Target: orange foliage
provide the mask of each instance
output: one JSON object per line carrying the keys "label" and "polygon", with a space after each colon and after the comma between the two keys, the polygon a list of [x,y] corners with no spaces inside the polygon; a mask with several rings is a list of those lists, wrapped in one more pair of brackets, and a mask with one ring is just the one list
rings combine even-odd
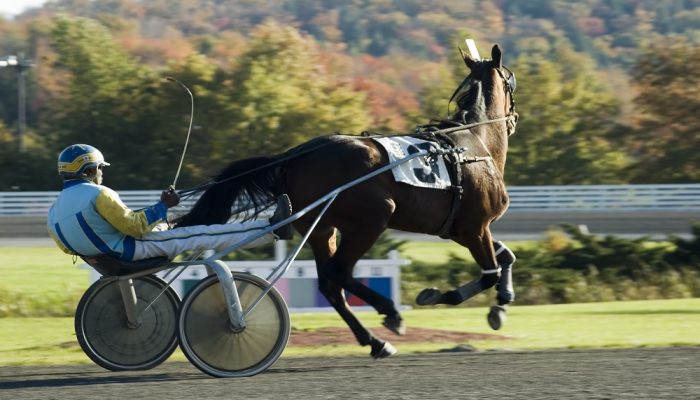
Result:
{"label": "orange foliage", "polygon": [[130,35],[124,35],[117,39],[122,46],[131,54],[137,56],[142,63],[153,65],[162,65],[163,60],[174,61],[180,61],[194,53],[191,43],[184,39],[180,38],[167,38],[159,39]]}
{"label": "orange foliage", "polygon": [[414,93],[410,91],[394,87],[384,82],[360,77],[356,77],[353,81],[353,89],[366,93],[370,113],[374,120],[374,125],[396,132],[404,131],[408,129],[407,122],[404,116],[406,113],[415,112],[419,109],[419,103],[416,99]]}

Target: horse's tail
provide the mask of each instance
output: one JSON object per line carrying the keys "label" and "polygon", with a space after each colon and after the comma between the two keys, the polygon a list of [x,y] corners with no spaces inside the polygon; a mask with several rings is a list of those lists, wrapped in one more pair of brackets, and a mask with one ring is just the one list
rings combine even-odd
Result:
{"label": "horse's tail", "polygon": [[286,192],[285,171],[287,162],[311,152],[315,151],[342,140],[339,135],[330,135],[315,138],[275,156],[265,156],[253,157],[236,161],[229,165],[213,178],[210,184],[205,185],[201,188],[190,191],[191,195],[202,194],[191,210],[186,214],[178,218],[173,222],[179,227],[203,224],[225,224],[232,214],[232,206],[236,203],[237,214],[243,211],[242,216],[246,219],[253,219],[262,211],[269,206],[274,199],[281,194]]}
{"label": "horse's tail", "polygon": [[175,219],[175,224],[179,227],[204,224],[223,224],[232,216],[232,207],[236,202],[236,207],[246,219],[253,219],[263,210],[268,207],[274,198],[280,194],[285,192],[283,174],[283,166],[279,164],[284,154],[268,157],[264,156],[247,158],[233,162],[212,179],[212,183],[192,192],[192,195],[203,193],[188,213]]}

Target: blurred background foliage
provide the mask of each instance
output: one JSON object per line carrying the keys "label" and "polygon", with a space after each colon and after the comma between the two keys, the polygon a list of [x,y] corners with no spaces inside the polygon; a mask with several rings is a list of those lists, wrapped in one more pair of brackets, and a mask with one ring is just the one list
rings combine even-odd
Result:
{"label": "blurred background foliage", "polygon": [[11,19],[0,19],[0,55],[22,54],[36,64],[28,73],[28,127],[25,153],[17,154],[17,79],[11,68],[0,68],[0,169],[0,190],[58,190],[60,182],[54,173],[56,154],[69,143],[84,142],[98,146],[113,165],[106,174],[106,183],[116,189],[160,189],[173,179],[189,121],[189,100],[183,89],[162,79],[170,74],[188,85],[195,95],[196,110],[191,142],[179,182],[182,187],[198,185],[233,159],[278,152],[316,136],[339,132],[357,134],[366,129],[382,132],[410,132],[415,125],[446,116],[449,96],[467,72],[455,49],[467,37],[475,38],[483,55],[497,42],[504,48],[505,64],[518,74],[517,109],[521,116],[516,135],[511,138],[506,180],[508,185],[697,182],[700,174],[698,149],[700,145],[700,80],[691,67],[700,63],[700,0],[532,0],[528,1],[342,0],[219,1],[215,0],[54,0]]}
{"label": "blurred background foliage", "polygon": [[[670,237],[668,241],[659,242],[643,237],[632,239],[610,235],[600,236],[581,233],[577,227],[565,225],[551,230],[545,238],[531,244],[514,248],[517,260],[513,267],[513,278],[517,304],[552,304],[628,300],[646,300],[672,298],[688,298],[700,296],[700,224],[693,225],[693,236],[688,238]],[[443,290],[449,290],[480,275],[482,269],[464,252],[452,254],[449,262],[443,264],[415,261],[402,269],[402,299],[407,304],[412,304],[417,294],[425,287],[437,287]],[[468,306],[492,304],[496,294],[493,289],[480,294],[468,302]]]}

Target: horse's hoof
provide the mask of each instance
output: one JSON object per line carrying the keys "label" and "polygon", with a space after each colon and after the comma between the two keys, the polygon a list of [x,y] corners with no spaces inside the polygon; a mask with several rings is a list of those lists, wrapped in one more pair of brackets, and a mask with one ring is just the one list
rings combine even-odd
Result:
{"label": "horse's hoof", "polygon": [[373,350],[372,351],[370,355],[375,359],[387,358],[397,353],[397,349],[392,345],[388,342],[384,342],[383,346],[378,350],[377,351]]}
{"label": "horse's hoof", "polygon": [[401,336],[406,334],[406,327],[402,319],[397,315],[396,317],[392,317],[386,316],[383,321],[383,326],[396,334]]}
{"label": "horse's hoof", "polygon": [[442,297],[442,293],[436,288],[427,288],[422,290],[416,298],[416,303],[419,305],[433,305],[437,304]]}
{"label": "horse's hoof", "polygon": [[501,306],[492,306],[487,316],[487,320],[490,327],[494,330],[499,330],[507,320],[506,311],[505,307]]}

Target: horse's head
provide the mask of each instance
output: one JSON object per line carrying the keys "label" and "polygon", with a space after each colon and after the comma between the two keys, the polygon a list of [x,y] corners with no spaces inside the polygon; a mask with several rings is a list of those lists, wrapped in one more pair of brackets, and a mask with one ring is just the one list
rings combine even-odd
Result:
{"label": "horse's head", "polygon": [[460,49],[461,55],[470,72],[453,94],[450,100],[456,99],[457,109],[450,118],[455,121],[466,124],[508,118],[508,134],[513,134],[518,113],[515,113],[515,104],[513,96],[516,86],[515,74],[502,64],[502,53],[498,45],[494,45],[491,54],[491,59],[477,60],[473,58]]}

